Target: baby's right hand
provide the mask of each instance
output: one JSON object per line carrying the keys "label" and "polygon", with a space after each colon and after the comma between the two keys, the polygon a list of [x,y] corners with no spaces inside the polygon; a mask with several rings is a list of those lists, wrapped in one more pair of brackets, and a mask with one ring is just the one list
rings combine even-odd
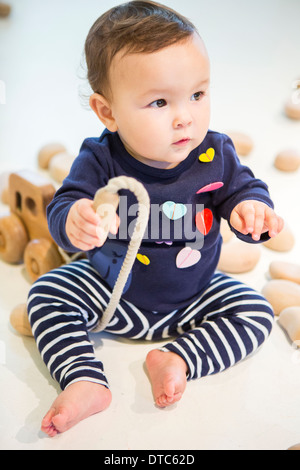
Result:
{"label": "baby's right hand", "polygon": [[[104,243],[106,239],[105,233],[101,226],[101,220],[93,208],[93,201],[88,199],[80,199],[73,204],[68,214],[66,222],[66,233],[73,246],[83,251],[88,251],[96,247],[101,247]],[[116,213],[116,217],[109,231],[114,234],[118,233],[119,223],[119,219]]]}

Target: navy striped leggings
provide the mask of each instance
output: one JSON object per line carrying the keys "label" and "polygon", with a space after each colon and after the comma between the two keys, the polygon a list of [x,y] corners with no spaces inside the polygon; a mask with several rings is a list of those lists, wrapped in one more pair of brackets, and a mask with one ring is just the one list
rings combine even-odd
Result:
{"label": "navy striped leggings", "polygon": [[[168,339],[167,344],[160,350],[176,352],[185,360],[188,366],[188,380],[202,377],[222,371],[240,361],[253,352],[264,342],[271,332],[274,318],[272,308],[260,294],[236,280],[222,273],[216,272],[208,287],[199,298],[186,308],[165,314],[143,312],[125,300],[121,300],[113,318],[105,331],[120,336],[133,339],[155,340]],[[28,313],[31,326],[39,351],[53,378],[58,381],[62,389],[75,382],[82,380],[95,382],[108,387],[108,383],[103,370],[103,364],[95,356],[93,347],[89,339],[88,332],[93,330],[109,301],[111,293],[87,260],[81,260],[61,267],[44,275],[32,286],[28,300]]]}

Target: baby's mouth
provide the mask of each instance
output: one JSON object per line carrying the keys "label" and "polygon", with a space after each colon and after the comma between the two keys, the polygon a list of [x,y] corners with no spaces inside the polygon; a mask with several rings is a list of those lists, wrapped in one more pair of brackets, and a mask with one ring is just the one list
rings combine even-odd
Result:
{"label": "baby's mouth", "polygon": [[183,146],[189,143],[191,139],[187,137],[188,138],[183,138],[175,142],[174,141],[174,145],[179,146]]}

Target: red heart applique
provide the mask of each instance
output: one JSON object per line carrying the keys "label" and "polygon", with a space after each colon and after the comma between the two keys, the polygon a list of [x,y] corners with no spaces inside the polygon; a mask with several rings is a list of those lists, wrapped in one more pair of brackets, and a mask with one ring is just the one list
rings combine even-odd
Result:
{"label": "red heart applique", "polygon": [[202,211],[197,213],[196,216],[196,226],[199,231],[200,232],[204,235],[208,234],[212,227],[213,221],[213,215],[211,210],[209,209],[205,209]]}

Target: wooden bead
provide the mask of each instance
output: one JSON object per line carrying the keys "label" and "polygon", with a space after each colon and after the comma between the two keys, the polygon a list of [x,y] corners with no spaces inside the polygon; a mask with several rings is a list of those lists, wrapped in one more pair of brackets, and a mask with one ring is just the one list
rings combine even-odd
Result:
{"label": "wooden bead", "polygon": [[297,444],[287,449],[288,451],[293,450],[300,450],[300,443],[298,444]]}
{"label": "wooden bead", "polygon": [[284,329],[287,333],[292,342],[299,346],[300,346],[300,306],[293,306],[284,309],[279,316],[278,322]]}
{"label": "wooden bead", "polygon": [[276,157],[274,163],[274,165],[278,170],[286,172],[292,172],[298,170],[298,169],[300,165],[300,152],[295,149],[288,149],[281,151]]}
{"label": "wooden bead", "polygon": [[286,116],[294,120],[299,120],[300,118],[300,100],[299,103],[295,102],[295,100],[291,98],[286,102],[285,109],[284,108]]}
{"label": "wooden bead", "polygon": [[269,269],[270,276],[274,279],[282,279],[289,280],[296,283],[300,284],[300,265],[288,262],[280,261],[274,261],[270,264]]}
{"label": "wooden bead", "polygon": [[218,265],[218,269],[224,272],[235,274],[245,273],[251,271],[255,267],[259,260],[261,255],[261,250],[258,245],[250,244],[241,241],[237,239],[232,241],[224,244],[222,246],[220,258]]}
{"label": "wooden bead", "polygon": [[60,143],[49,143],[41,148],[38,154],[38,163],[39,167],[43,169],[47,169],[52,158],[56,155],[56,154],[67,151],[64,145]]}
{"label": "wooden bead", "polygon": [[234,144],[237,154],[241,156],[248,156],[251,151],[252,151],[254,144],[252,138],[248,135],[241,132],[232,131],[228,133],[229,136],[232,140]]}
{"label": "wooden bead", "polygon": [[4,17],[2,18],[9,16],[9,15],[11,11],[11,6],[8,4],[1,2],[0,3],[0,17]]}
{"label": "wooden bead", "polygon": [[291,281],[287,280],[279,280],[275,279],[268,282],[263,288],[262,293],[264,296],[272,306],[275,314],[278,316],[285,308],[297,306],[300,307],[300,285]]}
{"label": "wooden bead", "polygon": [[49,171],[50,175],[56,182],[60,183],[64,182],[63,181],[68,175],[70,171],[72,164],[74,160],[74,156],[69,154],[68,152],[62,152],[57,154],[53,157],[49,163]]}
{"label": "wooden bead", "polygon": [[281,232],[275,237],[274,237],[263,243],[263,246],[267,247],[269,249],[280,252],[287,252],[291,250],[294,246],[295,244],[295,239],[293,234],[289,228],[289,227],[285,226]]}

